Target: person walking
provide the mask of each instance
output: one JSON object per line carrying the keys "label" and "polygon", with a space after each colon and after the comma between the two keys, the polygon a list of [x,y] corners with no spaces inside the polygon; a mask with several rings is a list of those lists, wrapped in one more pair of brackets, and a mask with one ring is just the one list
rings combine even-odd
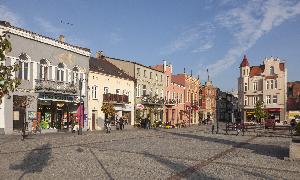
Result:
{"label": "person walking", "polygon": [[120,130],[123,130],[124,128],[124,121],[123,117],[120,117],[119,122],[120,126]]}

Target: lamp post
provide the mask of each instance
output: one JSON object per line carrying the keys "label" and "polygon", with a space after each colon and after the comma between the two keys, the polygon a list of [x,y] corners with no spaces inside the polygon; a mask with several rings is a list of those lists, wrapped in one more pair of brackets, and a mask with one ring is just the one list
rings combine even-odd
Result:
{"label": "lamp post", "polygon": [[80,114],[79,120],[79,124],[78,122],[79,126],[78,135],[82,135],[82,122],[83,114],[82,110],[83,112],[82,108],[83,110],[82,105],[82,79],[80,79],[79,82],[79,89],[80,93],[79,98],[80,101],[79,102],[80,113],[79,116]]}

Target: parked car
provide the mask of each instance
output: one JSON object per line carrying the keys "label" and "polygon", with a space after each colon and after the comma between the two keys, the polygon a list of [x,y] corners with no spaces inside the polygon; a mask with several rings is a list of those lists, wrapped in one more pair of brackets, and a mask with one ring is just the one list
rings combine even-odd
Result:
{"label": "parked car", "polygon": [[267,119],[265,121],[265,127],[266,129],[271,128],[273,128],[274,130],[275,126],[275,119],[271,118]]}

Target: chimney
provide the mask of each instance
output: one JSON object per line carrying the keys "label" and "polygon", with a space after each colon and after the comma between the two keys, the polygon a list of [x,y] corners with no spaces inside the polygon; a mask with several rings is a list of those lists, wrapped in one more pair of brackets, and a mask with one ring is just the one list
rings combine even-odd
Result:
{"label": "chimney", "polygon": [[59,41],[63,43],[65,42],[65,38],[64,35],[60,35],[59,37]]}
{"label": "chimney", "polygon": [[166,60],[163,60],[163,71],[166,72]]}
{"label": "chimney", "polygon": [[191,77],[192,75],[192,69],[191,71]]}
{"label": "chimney", "polygon": [[97,51],[95,56],[96,56],[97,59],[102,58],[100,57],[104,56],[103,51]]}
{"label": "chimney", "polygon": [[184,70],[184,75],[186,72],[185,71],[185,67]]}

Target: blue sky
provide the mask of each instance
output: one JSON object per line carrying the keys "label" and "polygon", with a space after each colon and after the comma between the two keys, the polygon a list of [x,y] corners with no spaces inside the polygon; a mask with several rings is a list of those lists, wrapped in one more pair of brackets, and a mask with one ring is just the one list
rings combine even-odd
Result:
{"label": "blue sky", "polygon": [[103,50],[105,55],[117,58],[133,60],[146,65],[160,64],[164,58],[173,65],[175,73],[182,73],[184,66],[189,74],[191,70],[196,77],[199,73],[201,81],[207,80],[206,69],[208,68],[214,84],[224,90],[237,89],[237,78],[239,74],[239,65],[245,53],[248,57],[251,65],[260,65],[265,57],[274,56],[286,61],[288,70],[288,81],[300,80],[298,69],[300,65],[300,1],[274,0],[251,1],[235,0],[190,0],[186,1],[178,0],[93,0],[54,0],[50,1],[30,0],[23,1],[19,0],[0,0],[0,19],[9,21],[14,25],[55,38],[64,33],[67,42],[92,49],[93,56],[97,50]]}

